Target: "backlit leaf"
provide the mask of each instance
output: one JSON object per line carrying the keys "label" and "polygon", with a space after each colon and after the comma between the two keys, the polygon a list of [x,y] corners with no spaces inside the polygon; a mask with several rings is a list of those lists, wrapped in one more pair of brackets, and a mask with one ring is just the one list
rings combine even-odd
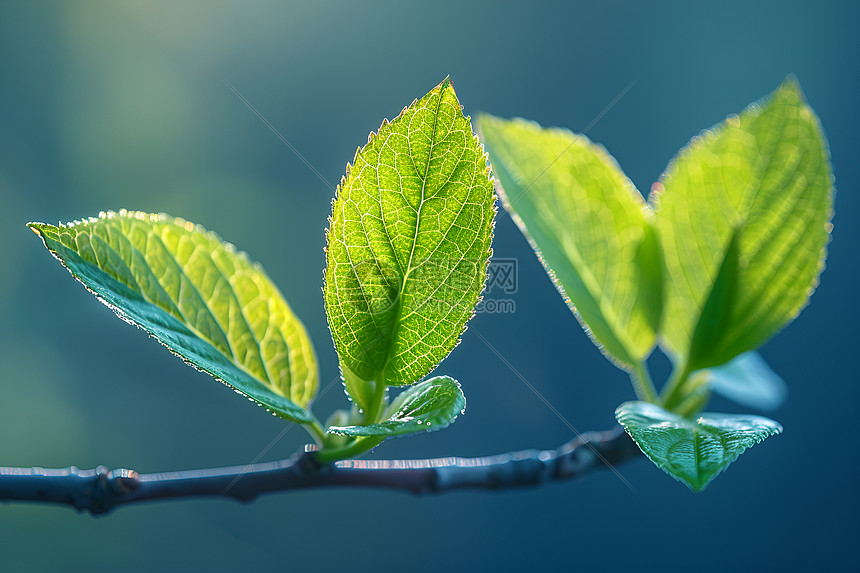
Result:
{"label": "backlit leaf", "polygon": [[391,122],[384,122],[376,134],[371,135],[338,187],[327,237],[327,267],[325,273],[325,305],[332,336],[342,364],[359,379],[394,385],[412,384],[434,369],[457,343],[483,289],[490,254],[495,198],[485,155],[467,117],[463,115],[451,82],[447,79],[420,100],[413,103]]}
{"label": "backlit leaf", "polygon": [[561,294],[599,347],[613,360],[628,368],[648,355],[653,347],[661,315],[662,282],[660,245],[650,222],[653,215],[642,197],[605,149],[582,136],[563,129],[546,128],[522,119],[506,120],[483,114],[477,122],[491,160],[499,192],[507,209],[537,252]]}
{"label": "backlit leaf", "polygon": [[305,408],[317,389],[317,373],[313,349],[303,326],[260,266],[200,226],[166,216],[123,211],[60,226],[32,222],[29,226],[42,238],[47,248],[81,283],[121,318],[144,329],[177,355],[282,417],[302,422],[312,420]]}
{"label": "backlit leaf", "polygon": [[662,337],[667,349],[682,358],[688,353],[699,319],[733,236],[737,233],[734,295],[724,313],[722,326],[707,346],[697,349],[693,369],[722,364],[743,352],[758,347],[793,318],[807,302],[822,269],[831,225],[832,177],[826,144],[817,118],[802,97],[798,83],[789,79],[773,94],[694,140],[672,161],[653,194],[668,276]]}
{"label": "backlit leaf", "polygon": [[690,369],[699,369],[724,362],[715,351],[719,346],[726,330],[731,327],[733,318],[732,313],[739,295],[739,254],[740,232],[738,228],[731,233],[723,258],[708,294],[703,303],[690,345],[688,362]]}

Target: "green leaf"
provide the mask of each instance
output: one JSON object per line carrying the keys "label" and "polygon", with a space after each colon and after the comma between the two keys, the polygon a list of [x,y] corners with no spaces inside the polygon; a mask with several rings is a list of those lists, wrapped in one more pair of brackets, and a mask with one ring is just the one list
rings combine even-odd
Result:
{"label": "green leaf", "polygon": [[776,408],[784,401],[787,394],[787,386],[780,376],[773,371],[759,354],[751,351],[740,355],[728,363],[708,371],[709,385],[712,391],[721,395],[741,405],[766,410],[772,410]]}
{"label": "green leaf", "polygon": [[485,154],[467,119],[463,115],[451,82],[447,79],[420,100],[413,103],[389,124],[387,120],[358,153],[338,188],[327,237],[327,267],[325,273],[324,300],[330,328],[342,365],[362,380],[382,381],[387,385],[411,385],[435,368],[457,343],[483,289],[491,248],[495,196]]}
{"label": "green leaf", "polygon": [[[709,370],[701,370],[693,373],[688,380],[686,386],[683,400],[672,409],[673,412],[683,417],[689,418],[700,412],[705,406],[711,398],[711,389],[708,383]],[[664,401],[663,406],[667,406]]]}
{"label": "green leaf", "polygon": [[710,482],[748,448],[771,436],[782,432],[782,426],[773,420],[757,416],[711,413],[702,413],[693,421],[646,402],[633,401],[622,404],[616,411],[616,418],[649,459],[668,474],[686,484],[694,491],[703,491]]}
{"label": "green leaf", "polygon": [[832,177],[826,143],[817,119],[802,97],[798,84],[790,79],[768,97],[696,139],[675,158],[655,188],[650,202],[655,205],[668,275],[663,328],[663,346],[679,357],[686,356],[729,245],[737,243],[734,295],[727,301],[722,326],[706,347],[697,348],[696,368],[722,364],[743,352],[757,348],[798,314],[816,285],[825,260],[832,210]]}
{"label": "green leaf", "polygon": [[725,362],[715,350],[719,345],[726,330],[730,328],[732,323],[732,312],[738,297],[739,253],[740,231],[736,228],[732,233],[722,261],[707,297],[704,302],[691,340],[688,361],[688,368],[693,371]]}
{"label": "green leaf", "polygon": [[202,227],[163,215],[121,211],[57,227],[40,223],[28,224],[43,240],[47,248],[86,288],[124,320],[142,328],[180,357],[285,419],[309,423],[313,418],[305,409],[318,386],[314,351],[303,327],[261,267]]}
{"label": "green leaf", "polygon": [[357,406],[360,410],[366,412],[371,406],[374,399],[375,383],[371,381],[367,381],[360,378],[353,373],[341,361],[341,374],[347,395]]}
{"label": "green leaf", "polygon": [[388,408],[383,416],[384,421],[364,426],[329,427],[327,431],[338,435],[359,436],[395,436],[444,428],[453,423],[457,416],[464,411],[466,402],[458,382],[449,377],[439,376],[411,386],[402,391]]}
{"label": "green leaf", "polygon": [[642,197],[606,150],[583,136],[562,129],[541,127],[535,123],[520,119],[506,120],[483,114],[478,120],[478,126],[491,160],[499,192],[506,207],[534,248],[563,297],[594,341],[609,358],[627,369],[642,361],[653,348],[661,315],[662,288],[661,253],[659,242],[651,225],[652,213]]}

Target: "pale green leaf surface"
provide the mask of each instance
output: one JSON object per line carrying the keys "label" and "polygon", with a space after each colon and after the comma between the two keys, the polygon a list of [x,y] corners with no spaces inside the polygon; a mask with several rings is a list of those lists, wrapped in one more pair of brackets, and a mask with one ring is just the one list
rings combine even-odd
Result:
{"label": "pale green leaf surface", "polygon": [[712,413],[701,413],[694,420],[682,417],[648,402],[634,401],[626,402],[617,408],[615,416],[646,456],[657,466],[695,491],[701,491],[745,450],[771,436],[782,432],[781,425],[770,419],[758,416]]}
{"label": "pale green leaf surface", "polygon": [[596,343],[611,358],[628,368],[649,354],[654,345],[661,314],[662,282],[660,246],[649,220],[653,217],[642,197],[605,149],[582,136],[563,129],[542,128],[535,123],[520,119],[506,120],[483,114],[478,120],[478,126],[491,160],[499,192],[506,207],[536,251],[560,292]]}
{"label": "pale green leaf surface", "polygon": [[304,422],[312,420],[305,408],[317,389],[317,373],[313,348],[302,325],[262,268],[203,228],[168,216],[123,211],[59,226],[31,222],[30,226],[43,240],[47,248],[82,283],[121,318],[140,327],[192,365],[204,371],[284,418]]}
{"label": "pale green leaf surface", "polygon": [[465,398],[457,381],[445,376],[439,376],[411,386],[402,391],[387,409],[381,422],[362,426],[330,427],[327,431],[338,435],[361,436],[395,436],[425,431],[437,430],[450,425],[465,408]]}
{"label": "pale green leaf surface", "polygon": [[361,379],[382,381],[388,385],[409,385],[429,373],[456,345],[483,289],[491,245],[495,195],[485,155],[448,79],[370,136],[366,146],[358,150],[354,162],[339,185],[328,232],[324,295],[331,333],[342,364]]}
{"label": "pale green leaf surface", "polygon": [[735,229],[739,232],[736,293],[719,340],[715,341],[707,356],[700,357],[701,367],[722,363],[743,352],[758,347],[793,318],[807,302],[822,270],[829,236],[832,205],[832,177],[826,143],[816,116],[802,98],[798,83],[789,79],[775,93],[697,138],[672,161],[652,194],[668,274],[663,328],[663,343],[671,353],[685,357],[700,315]]}
{"label": "pale green leaf surface", "polygon": [[350,400],[356,404],[360,410],[367,411],[373,402],[374,398],[375,382],[364,380],[354,374],[341,361],[341,374],[345,390]]}
{"label": "pale green leaf surface", "polygon": [[787,396],[787,386],[780,376],[772,370],[762,357],[758,353],[751,351],[742,354],[726,364],[709,370],[708,377],[711,390],[741,405],[766,410],[772,410],[780,406]]}

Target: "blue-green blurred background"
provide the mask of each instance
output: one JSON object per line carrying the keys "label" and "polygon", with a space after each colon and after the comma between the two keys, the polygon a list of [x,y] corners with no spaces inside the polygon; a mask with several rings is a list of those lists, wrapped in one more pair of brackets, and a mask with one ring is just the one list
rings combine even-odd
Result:
{"label": "blue-green blurred background", "polygon": [[[751,450],[703,494],[694,494],[642,459],[619,468],[636,492],[608,471],[575,483],[505,494],[463,493],[426,498],[372,491],[320,491],[263,497],[249,506],[215,499],[127,507],[97,520],[64,507],[0,505],[0,570],[245,570],[264,566],[293,571],[495,570],[828,571],[856,570],[860,562],[860,471],[856,435],[858,312],[858,93],[860,89],[860,3],[683,3],[301,2],[4,2],[0,3],[0,461],[0,466],[120,466],[152,471],[247,463],[278,437],[285,424],[177,360],[141,332],[120,322],[52,260],[24,223],[35,220],[57,223],[120,208],[162,211],[202,223],[262,262],[310,330],[320,361],[323,386],[335,382],[315,407],[320,417],[345,404],[321,299],[324,233],[333,192],[260,122],[224,83],[230,82],[334,185],[369,132],[450,74],[466,111],[528,118],[581,131],[632,81],[630,90],[587,134],[607,146],[640,189],[646,190],[687,139],[773,90],[789,72],[795,74],[828,133],[839,192],[828,267],[809,308],[761,351],[791,387],[788,402],[772,415],[785,425],[785,434]],[[615,406],[633,395],[625,376],[603,359],[578,326],[508,216],[498,217],[495,255],[520,260],[516,314],[476,316],[462,342],[438,370],[460,379],[469,401],[467,414],[445,431],[385,443],[372,457],[480,455],[527,447],[553,447],[571,438],[571,432],[475,334],[476,329],[579,430],[610,428]],[[285,458],[304,443],[305,435],[296,427],[274,443],[263,459]],[[714,400],[709,409],[742,411],[728,402]]]}

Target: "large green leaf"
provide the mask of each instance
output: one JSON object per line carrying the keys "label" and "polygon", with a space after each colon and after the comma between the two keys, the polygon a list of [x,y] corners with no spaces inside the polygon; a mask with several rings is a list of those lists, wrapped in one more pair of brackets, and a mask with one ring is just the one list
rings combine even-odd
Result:
{"label": "large green leaf", "polygon": [[464,116],[451,83],[447,79],[420,100],[413,103],[391,122],[384,122],[377,133],[371,135],[338,187],[327,237],[327,264],[324,289],[326,310],[335,346],[343,365],[359,379],[393,385],[411,384],[423,377],[443,360],[457,343],[483,288],[490,253],[495,197],[484,151]]}
{"label": "large green leaf", "polygon": [[425,431],[438,430],[450,425],[465,408],[465,399],[458,382],[449,377],[439,376],[411,386],[401,392],[388,408],[383,416],[383,421],[363,426],[329,427],[328,431],[334,434],[352,436],[395,436]]}
{"label": "large green leaf", "polygon": [[695,420],[685,418],[647,402],[633,401],[622,404],[616,411],[616,418],[649,459],[671,476],[686,484],[695,491],[702,491],[714,478],[734,461],[748,448],[782,431],[781,424],[760,416],[708,413],[699,414]]}
{"label": "large green leaf", "polygon": [[665,312],[662,330],[664,346],[679,357],[686,357],[707,300],[730,245],[736,248],[733,292],[725,301],[720,332],[714,332],[709,344],[696,350],[692,369],[720,365],[743,352],[758,347],[797,315],[814,289],[826,254],[832,205],[832,179],[825,139],[815,115],[804,101],[796,81],[789,80],[767,98],[697,138],[674,159],[652,194],[668,272]]}
{"label": "large green leaf", "polygon": [[507,120],[483,114],[478,120],[478,126],[490,157],[500,194],[506,207],[536,251],[560,292],[594,340],[610,358],[627,369],[648,355],[654,344],[661,314],[662,282],[660,247],[651,224],[652,213],[642,197],[605,149],[584,137],[562,129],[549,129],[521,119]]}
{"label": "large green leaf", "polygon": [[123,319],[142,328],[190,364],[206,372],[284,418],[306,423],[312,418],[305,408],[317,389],[317,373],[313,348],[302,325],[261,267],[202,227],[163,215],[121,211],[61,226],[33,223],[29,225],[43,240],[46,246],[82,284]]}

